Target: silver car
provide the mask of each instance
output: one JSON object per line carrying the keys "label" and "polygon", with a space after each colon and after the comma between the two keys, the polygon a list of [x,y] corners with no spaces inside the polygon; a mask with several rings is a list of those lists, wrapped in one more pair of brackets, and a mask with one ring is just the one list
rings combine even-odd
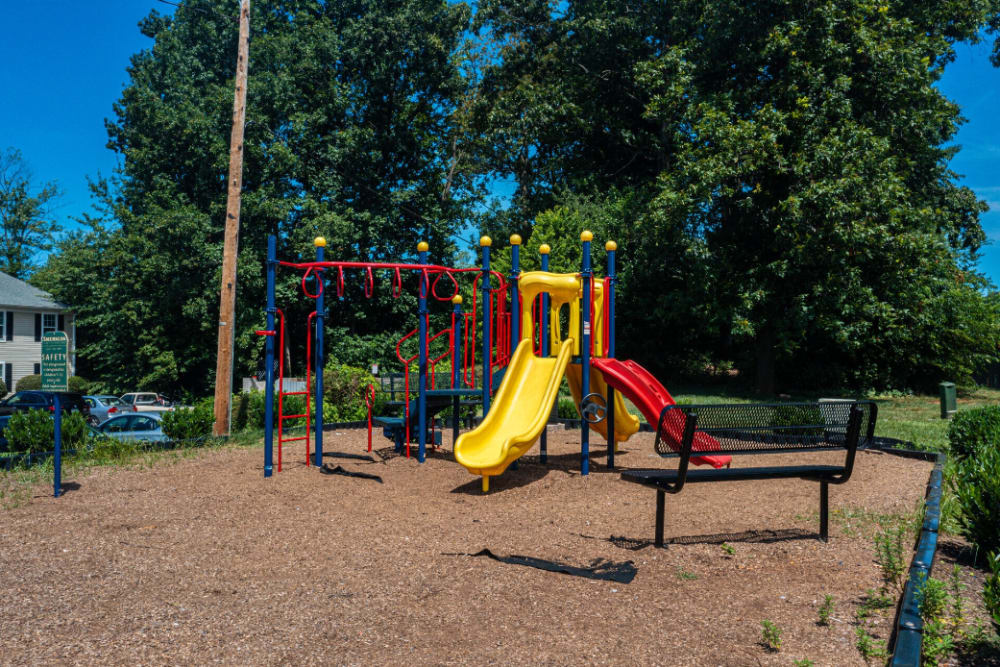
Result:
{"label": "silver car", "polygon": [[106,421],[112,417],[127,413],[135,412],[135,408],[127,404],[117,397],[108,395],[89,395],[83,397],[84,401],[90,406],[90,413],[88,417],[88,421],[92,426],[96,426]]}
{"label": "silver car", "polygon": [[170,440],[161,428],[161,419],[159,413],[136,413],[113,417],[96,428],[101,433],[115,439],[131,441],[166,442]]}

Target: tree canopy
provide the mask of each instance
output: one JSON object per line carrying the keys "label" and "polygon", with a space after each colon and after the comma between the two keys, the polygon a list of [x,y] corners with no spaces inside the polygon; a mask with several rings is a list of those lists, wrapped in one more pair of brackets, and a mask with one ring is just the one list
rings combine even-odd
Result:
{"label": "tree canopy", "polygon": [[[779,387],[918,387],[946,378],[964,380],[995,356],[1000,337],[999,304],[975,264],[985,237],[978,218],[986,208],[949,168],[961,111],[935,87],[959,40],[979,40],[1000,25],[997,0],[927,2],[682,0],[674,3],[525,0],[484,0],[471,5],[431,0],[351,1],[288,0],[253,4],[237,320],[237,370],[252,373],[259,359],[265,237],[277,233],[281,257],[307,257],[313,235],[327,236],[329,257],[368,260],[412,258],[417,239],[429,240],[435,262],[455,259],[458,234],[473,225],[501,240],[517,231],[528,245],[552,244],[554,268],[572,270],[582,227],[618,241],[621,273],[620,350],[668,376],[709,363],[736,363],[767,394]],[[80,326],[96,332],[80,350],[90,374],[118,387],[132,384],[203,391],[212,380],[236,34],[231,4],[220,0],[185,0],[171,18],[153,12],[140,27],[156,44],[133,58],[127,85],[108,122],[109,146],[123,156],[123,169],[98,189],[105,209],[89,228],[64,240],[37,281],[81,310]],[[344,361],[392,361],[389,339],[416,321],[412,293],[395,301],[386,288],[362,305],[360,288],[330,306],[334,353]],[[517,186],[508,207],[484,206],[490,182],[511,178]],[[296,279],[288,275],[278,287],[283,303],[296,302]],[[103,288],[86,295],[69,284],[88,276]],[[289,321],[304,322],[308,303],[288,310]]]}
{"label": "tree canopy", "polygon": [[37,184],[21,152],[13,148],[8,148],[0,152],[0,271],[21,279],[26,279],[37,265],[38,254],[51,250],[53,236],[62,229],[53,216],[52,207],[60,194],[55,183]]}

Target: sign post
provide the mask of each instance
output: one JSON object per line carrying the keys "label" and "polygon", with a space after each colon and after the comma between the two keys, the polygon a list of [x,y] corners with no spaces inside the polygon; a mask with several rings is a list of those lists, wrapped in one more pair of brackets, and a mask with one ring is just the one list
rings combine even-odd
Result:
{"label": "sign post", "polygon": [[42,341],[41,386],[42,391],[57,392],[54,397],[54,496],[59,498],[61,491],[61,431],[62,411],[59,393],[68,391],[68,339],[65,333],[60,331],[45,332]]}

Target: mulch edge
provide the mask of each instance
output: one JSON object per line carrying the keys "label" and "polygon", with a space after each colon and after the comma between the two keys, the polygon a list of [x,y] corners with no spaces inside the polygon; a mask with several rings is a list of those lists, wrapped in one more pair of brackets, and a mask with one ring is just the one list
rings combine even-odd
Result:
{"label": "mulch edge", "polygon": [[892,667],[918,667],[921,663],[923,624],[916,598],[918,587],[930,576],[937,547],[942,495],[943,470],[947,457],[945,453],[889,447],[877,447],[882,452],[906,458],[912,458],[936,462],[929,477],[925,494],[925,510],[924,517],[909,570],[909,576],[902,595],[897,606],[896,617],[890,642],[891,656],[889,663]]}

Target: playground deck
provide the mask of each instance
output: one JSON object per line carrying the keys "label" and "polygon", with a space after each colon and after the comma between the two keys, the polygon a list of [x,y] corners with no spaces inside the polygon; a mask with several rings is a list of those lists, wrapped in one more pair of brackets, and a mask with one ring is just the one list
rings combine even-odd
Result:
{"label": "playground deck", "polygon": [[[42,487],[28,505],[0,513],[0,653],[5,664],[43,663],[244,664],[528,663],[537,664],[624,663],[704,665],[786,664],[807,657],[817,664],[862,665],[850,619],[864,591],[880,584],[871,541],[872,515],[913,511],[922,496],[931,464],[872,453],[860,452],[851,482],[831,489],[831,543],[817,541],[816,484],[795,480],[743,485],[735,494],[730,483],[695,485],[676,499],[690,509],[672,513],[666,527],[667,550],[653,549],[648,490],[619,480],[595,454],[589,479],[578,475],[579,433],[550,426],[550,467],[539,466],[531,452],[516,469],[496,478],[490,494],[446,453],[429,455],[424,465],[398,457],[377,464],[329,457],[329,464],[380,475],[386,483],[319,473],[300,464],[297,448],[288,448],[284,473],[263,479],[260,448],[215,450],[150,469],[105,469],[71,480],[80,486],[54,501]],[[499,556],[516,554],[582,567],[605,561],[636,568],[632,583],[586,579],[467,555],[487,548]],[[652,454],[652,434],[638,434],[617,458],[620,467],[670,465]],[[363,453],[365,431],[345,431],[328,437],[327,451]],[[781,653],[770,653],[758,643],[765,618],[783,629]],[[836,597],[835,620],[828,629],[814,624],[825,593]]]}

